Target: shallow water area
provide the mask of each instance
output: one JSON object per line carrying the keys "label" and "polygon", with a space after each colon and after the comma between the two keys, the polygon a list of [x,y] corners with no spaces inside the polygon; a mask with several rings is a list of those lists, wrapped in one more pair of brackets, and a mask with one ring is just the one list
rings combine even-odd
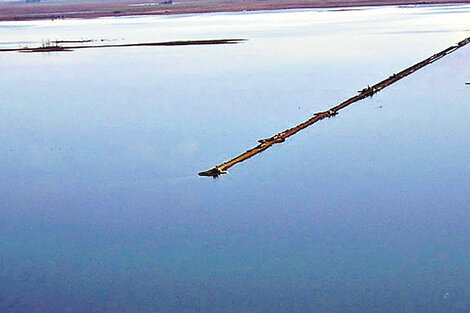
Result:
{"label": "shallow water area", "polygon": [[292,137],[285,142],[231,169],[230,173],[216,180],[196,176],[198,172],[220,163],[255,145],[257,139],[272,135],[309,118],[313,113],[332,107],[361,89],[470,36],[470,5],[366,8],[359,10],[289,10],[262,12],[15,22],[0,22],[1,48],[40,44],[48,40],[104,40],[117,43],[234,38],[249,39],[237,45],[109,48],[38,54],[0,53],[0,312],[433,312],[466,312],[470,310],[470,232],[469,221],[470,153],[470,86],[470,47],[463,48],[399,82]]}

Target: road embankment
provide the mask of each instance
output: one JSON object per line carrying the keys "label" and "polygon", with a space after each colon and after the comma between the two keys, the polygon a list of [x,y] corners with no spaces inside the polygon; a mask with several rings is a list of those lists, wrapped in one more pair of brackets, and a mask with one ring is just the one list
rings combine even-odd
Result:
{"label": "road embankment", "polygon": [[278,133],[268,138],[258,140],[258,145],[231,159],[206,171],[199,172],[198,176],[206,176],[216,178],[222,174],[226,174],[228,169],[268,149],[274,145],[284,142],[287,138],[292,136],[304,129],[324,119],[335,116],[343,109],[352,104],[371,96],[398,81],[426,66],[433,63],[442,58],[454,52],[460,48],[470,43],[470,36],[454,45],[447,48],[397,73],[395,73],[381,81],[365,88],[357,94],[326,111],[315,113],[312,117],[296,126]]}

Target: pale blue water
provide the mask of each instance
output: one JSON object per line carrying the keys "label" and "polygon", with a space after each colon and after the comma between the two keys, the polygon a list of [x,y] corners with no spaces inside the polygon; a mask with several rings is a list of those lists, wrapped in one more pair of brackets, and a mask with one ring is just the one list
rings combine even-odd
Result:
{"label": "pale blue water", "polygon": [[258,138],[269,136],[310,117],[315,112],[333,106],[365,87],[470,36],[470,6],[433,6],[355,10],[311,10],[86,20],[0,23],[0,46],[8,47],[45,40],[108,39],[123,42],[224,38],[246,38],[250,41],[238,45],[102,49],[46,54],[1,53],[0,66],[0,312],[186,312],[424,312],[470,312],[470,132],[468,128],[470,108],[470,47],[464,48],[373,96],[294,136],[285,143],[232,168],[229,174],[217,180],[198,177],[199,173],[255,145]]}

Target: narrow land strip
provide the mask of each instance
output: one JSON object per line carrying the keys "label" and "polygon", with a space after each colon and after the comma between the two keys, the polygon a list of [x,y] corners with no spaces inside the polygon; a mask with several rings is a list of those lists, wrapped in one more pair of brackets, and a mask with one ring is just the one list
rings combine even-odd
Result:
{"label": "narrow land strip", "polygon": [[176,46],[199,45],[211,45],[232,44],[236,44],[247,40],[245,39],[214,39],[210,40],[195,40],[177,41],[159,42],[137,43],[115,44],[89,45],[77,45],[73,46],[65,45],[65,46],[57,44],[60,43],[75,42],[73,41],[55,41],[53,45],[46,45],[38,47],[28,48],[30,47],[16,48],[8,48],[0,49],[0,52],[18,52],[29,53],[48,52],[71,51],[78,49],[88,49],[105,48],[128,47],[157,46]]}
{"label": "narrow land strip", "polygon": [[339,111],[356,102],[371,96],[405,77],[430,64],[440,59],[466,45],[470,42],[470,37],[469,37],[442,51],[435,54],[430,57],[407,68],[371,86],[368,86],[354,96],[333,107],[326,111],[315,113],[314,116],[302,123],[274,135],[268,138],[258,140],[259,144],[253,148],[228,161],[214,167],[208,170],[200,172],[198,176],[206,176],[215,178],[222,174],[226,174],[228,169],[235,165],[248,159],[266,150],[276,144],[284,142],[287,138],[308,127],[324,119],[337,115]]}

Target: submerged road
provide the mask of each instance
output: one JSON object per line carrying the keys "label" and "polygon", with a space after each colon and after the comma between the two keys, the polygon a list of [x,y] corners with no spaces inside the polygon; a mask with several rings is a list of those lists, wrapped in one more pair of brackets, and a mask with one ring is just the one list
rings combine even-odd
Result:
{"label": "submerged road", "polygon": [[282,143],[289,137],[321,120],[337,115],[339,111],[356,102],[371,96],[385,88],[424,67],[452,53],[458,49],[470,43],[470,36],[454,45],[433,55],[430,57],[407,68],[371,86],[368,86],[354,96],[333,107],[326,111],[315,113],[313,117],[293,127],[276,134],[268,138],[258,140],[259,144],[236,157],[232,159],[205,171],[199,172],[198,176],[206,176],[215,178],[222,174],[226,174],[228,169],[235,165],[248,159],[259,153],[263,152],[275,144]]}

